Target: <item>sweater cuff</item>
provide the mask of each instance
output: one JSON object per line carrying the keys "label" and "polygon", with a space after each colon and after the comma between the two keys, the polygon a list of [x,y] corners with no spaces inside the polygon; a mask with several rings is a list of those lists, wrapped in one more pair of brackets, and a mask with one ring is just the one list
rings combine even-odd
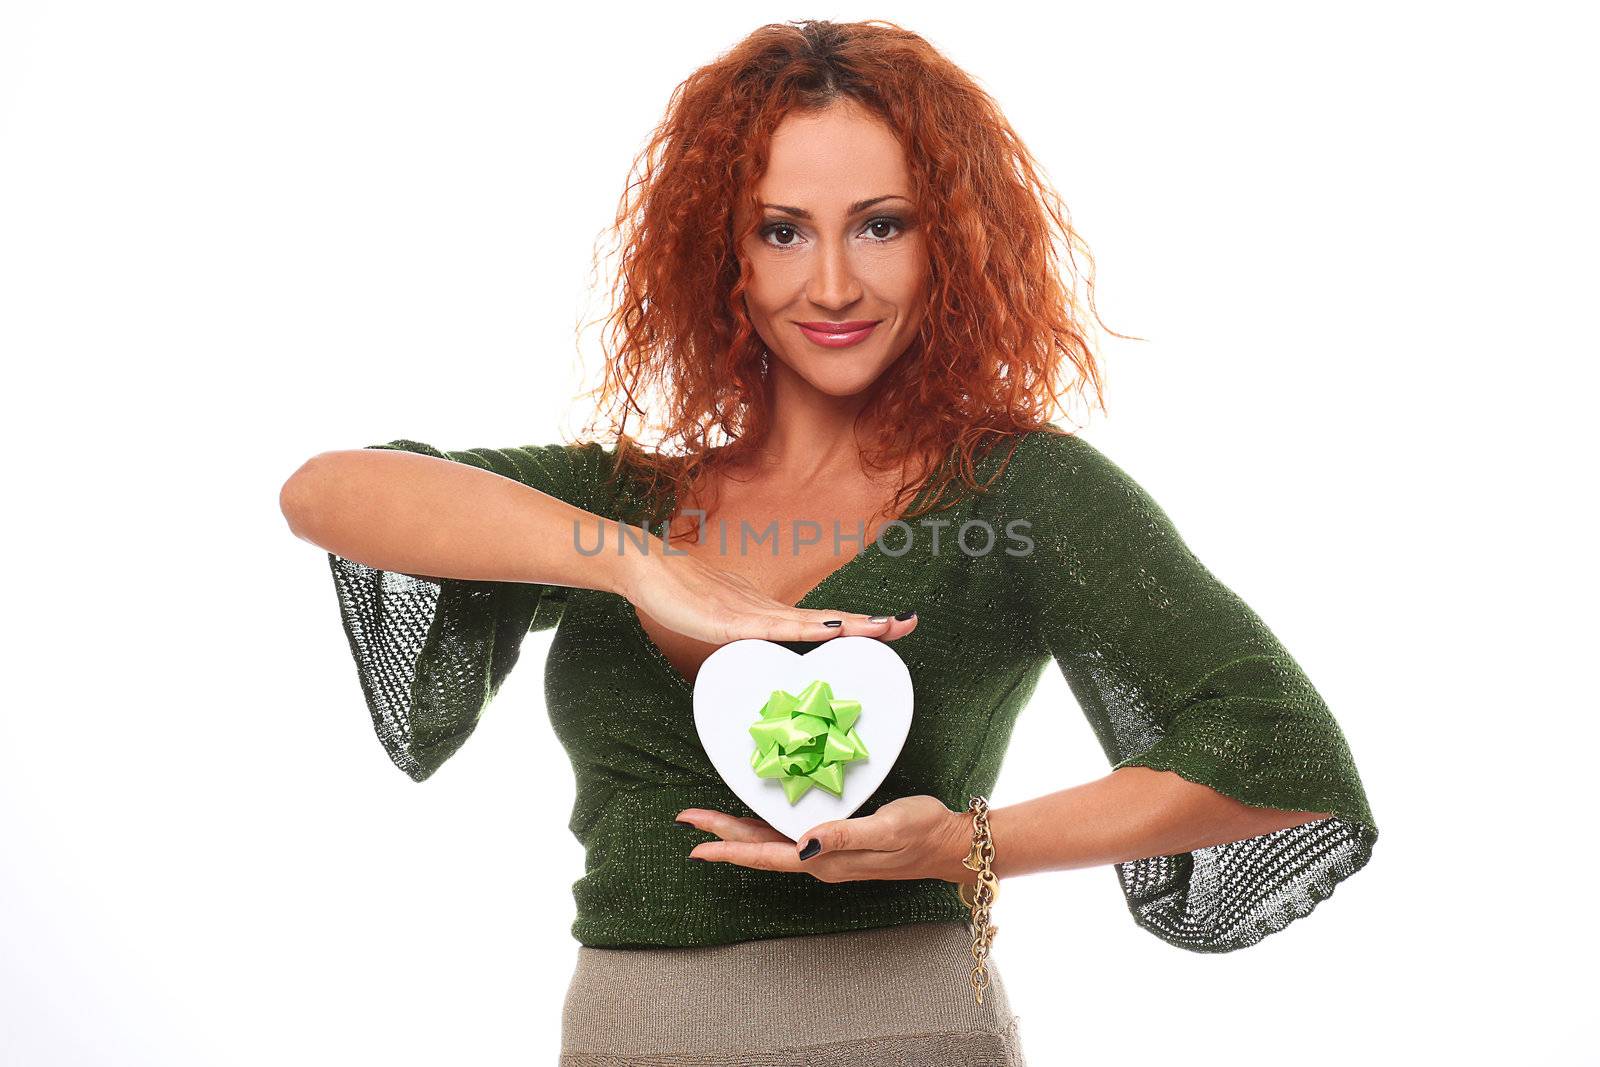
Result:
{"label": "sweater cuff", "polygon": [[1294,667],[1269,655],[1237,661],[1226,670],[1228,695],[1203,698],[1184,708],[1146,751],[1115,763],[1114,769],[1137,766],[1169,771],[1251,806],[1332,814],[1311,822],[1240,841],[1114,865],[1133,919],[1142,927],[1171,944],[1197,952],[1225,952],[1247,947],[1309,913],[1343,881],[1368,863],[1378,832],[1345,740],[1333,717],[1309,687],[1273,685],[1274,680],[1299,677]]}

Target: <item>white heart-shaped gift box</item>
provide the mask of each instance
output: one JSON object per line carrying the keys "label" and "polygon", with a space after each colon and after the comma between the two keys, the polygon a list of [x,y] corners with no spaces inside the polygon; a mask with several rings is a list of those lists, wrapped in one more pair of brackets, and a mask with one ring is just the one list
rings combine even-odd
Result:
{"label": "white heart-shaped gift box", "polygon": [[[701,743],[718,774],[750,809],[792,841],[821,822],[847,818],[871,796],[896,762],[908,735],[914,708],[912,679],[902,659],[881,639],[847,636],[830,639],[802,655],[763,639],[740,639],[719,647],[703,662],[696,676],[693,693],[694,721]],[[761,720],[763,707],[778,689],[795,696],[816,679],[826,680],[835,699],[860,701],[861,711],[854,726],[869,756],[845,762],[840,797],[815,784],[791,804],[780,780],[760,777],[751,763],[757,744],[748,728]]]}

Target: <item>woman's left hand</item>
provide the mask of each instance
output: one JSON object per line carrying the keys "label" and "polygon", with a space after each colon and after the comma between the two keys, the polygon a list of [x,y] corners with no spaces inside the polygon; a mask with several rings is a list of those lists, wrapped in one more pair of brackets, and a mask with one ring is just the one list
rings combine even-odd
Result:
{"label": "woman's left hand", "polygon": [[[975,876],[962,864],[971,847],[970,822],[965,813],[953,811],[934,796],[920,795],[895,799],[867,816],[824,822],[792,841],[764,820],[738,817],[707,809],[691,808],[681,811],[676,820],[715,834],[722,840],[698,844],[688,853],[692,858],[731,863],[758,869],[804,872],[826,882],[883,879],[895,880],[935,878],[958,883]],[[799,856],[812,839],[821,847],[804,860]]]}

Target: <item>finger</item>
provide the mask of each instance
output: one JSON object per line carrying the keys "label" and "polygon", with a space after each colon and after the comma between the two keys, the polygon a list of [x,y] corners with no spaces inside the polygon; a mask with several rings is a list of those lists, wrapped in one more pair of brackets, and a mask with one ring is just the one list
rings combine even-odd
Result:
{"label": "finger", "polygon": [[[891,616],[890,627],[884,634],[880,635],[880,639],[887,641],[893,641],[908,635],[915,630],[918,620],[917,613],[913,610]],[[906,618],[902,619],[899,614],[905,614]]]}
{"label": "finger", "polygon": [[805,861],[798,860],[792,848],[780,843],[746,843],[710,842],[695,847],[690,853],[694,858],[716,862],[725,862],[758,869],[808,874],[819,880],[830,883],[874,879],[899,879],[927,877],[906,861],[907,853],[872,850],[843,851]]}
{"label": "finger", "polygon": [[702,843],[690,851],[689,855],[697,859],[733,863],[758,869],[799,872],[804,870],[794,850],[792,843],[785,838],[775,842],[749,842],[719,841]]}
{"label": "finger", "polygon": [[[820,619],[842,619],[846,624],[836,628],[864,637],[874,637],[884,641],[898,640],[917,628],[917,612],[909,611],[893,614],[864,614],[851,611],[828,611],[824,607],[810,612]],[[862,625],[850,625],[854,621]],[[811,640],[811,638],[800,638],[800,640]]]}
{"label": "finger", "polygon": [[[893,621],[892,617],[884,616],[880,622],[872,622],[868,614],[820,609],[792,610],[772,616],[768,624],[767,631],[761,635],[769,640],[808,642],[826,641],[839,636],[863,636],[878,637],[887,632]],[[836,620],[840,625],[832,626],[826,624]]]}
{"label": "finger", "polygon": [[678,813],[677,820],[688,823],[699,829],[716,834],[725,841],[750,842],[789,842],[788,838],[773,828],[763,820],[731,816],[725,813],[708,809],[690,808]]}
{"label": "finger", "polygon": [[[796,839],[796,859],[801,852],[807,853],[805,862],[825,853],[866,849],[885,851],[893,851],[905,846],[901,823],[894,813],[879,812],[869,816],[829,821],[817,825]],[[812,842],[816,842],[819,847],[811,852]]]}

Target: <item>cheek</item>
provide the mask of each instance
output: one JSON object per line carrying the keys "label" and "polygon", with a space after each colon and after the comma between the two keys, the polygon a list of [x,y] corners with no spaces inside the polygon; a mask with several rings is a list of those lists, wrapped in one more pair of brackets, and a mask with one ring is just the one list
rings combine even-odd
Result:
{"label": "cheek", "polygon": [[908,244],[914,279],[913,286],[917,292],[924,293],[928,290],[931,273],[931,266],[926,245],[919,230],[913,240]]}
{"label": "cheek", "polygon": [[929,274],[926,267],[920,259],[905,262],[896,276],[894,291],[894,300],[900,306],[905,317],[910,320],[918,320],[925,312],[930,295]]}
{"label": "cheek", "polygon": [[793,271],[775,257],[750,254],[748,261],[749,279],[745,290],[747,302],[753,313],[766,314],[778,310],[790,300],[794,284]]}
{"label": "cheek", "polygon": [[899,304],[909,304],[918,301],[926,291],[929,272],[925,251],[920,242],[907,240],[882,260],[880,276],[881,283]]}
{"label": "cheek", "polygon": [[763,265],[752,278],[748,290],[754,303],[764,311],[773,310],[783,302],[786,289],[785,283],[780,273],[769,266]]}

